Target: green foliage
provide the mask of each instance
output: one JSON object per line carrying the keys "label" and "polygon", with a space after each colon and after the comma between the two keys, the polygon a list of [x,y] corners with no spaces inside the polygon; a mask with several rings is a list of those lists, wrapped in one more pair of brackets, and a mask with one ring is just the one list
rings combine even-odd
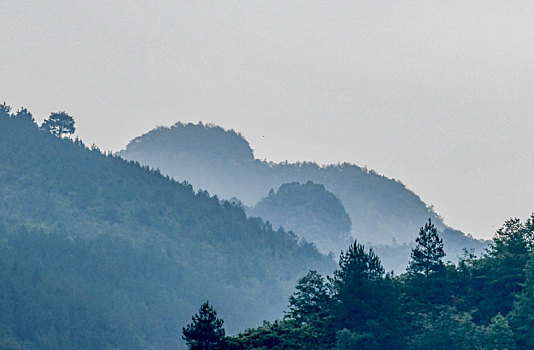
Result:
{"label": "green foliage", "polygon": [[416,240],[416,245],[412,250],[411,257],[412,259],[407,270],[412,274],[421,274],[428,278],[433,273],[439,272],[443,267],[443,263],[442,259],[445,255],[443,247],[443,243],[441,239],[438,235],[436,227],[432,223],[430,218],[425,226],[420,228],[419,234]]}
{"label": "green foliage", "polygon": [[[534,349],[534,315],[532,311],[534,308],[534,253],[531,251],[529,255],[529,259],[525,268],[525,282],[523,291],[519,293],[519,295],[509,316],[510,324],[514,331],[518,346],[524,349]],[[524,223],[522,230],[525,237],[528,237],[534,233],[534,214]]]}
{"label": "green foliage", "polygon": [[491,323],[487,326],[482,326],[477,330],[476,337],[477,345],[478,345],[477,349],[484,350],[510,350],[518,348],[522,349],[526,349],[526,347],[522,346],[517,347],[512,330],[507,319],[500,314],[498,314],[492,318]]}
{"label": "green foliage", "polygon": [[362,333],[354,332],[345,328],[336,332],[336,343],[335,350],[342,350],[365,349],[371,346],[376,348],[376,344],[374,344],[373,336],[368,333]]}
{"label": "green foliage", "polygon": [[218,318],[215,310],[210,306],[208,302],[204,302],[201,306],[198,314],[194,315],[192,319],[192,323],[182,329],[183,338],[191,350],[209,350],[224,349],[225,340],[225,331],[223,327],[223,320]]}
{"label": "green foliage", "polygon": [[149,348],[168,349],[184,346],[176,330],[186,324],[196,305],[208,298],[220,308],[230,332],[261,323],[263,319],[280,317],[296,279],[312,268],[324,273],[334,268],[334,261],[322,255],[310,244],[297,242],[294,236],[282,230],[275,230],[260,220],[247,218],[243,209],[202,191],[194,192],[191,185],[174,181],[157,171],[83,145],[80,141],[57,137],[42,131],[26,117],[12,115],[7,105],[0,110],[0,286],[0,330],[4,329],[10,338],[29,348],[64,349]]}
{"label": "green foliage", "polygon": [[459,312],[453,308],[449,307],[437,307],[430,312],[414,315],[415,324],[417,329],[409,344],[409,348],[415,350],[419,349],[424,350],[430,349],[439,350],[470,350],[474,348],[475,340],[476,325],[471,320],[471,316],[467,313]]}
{"label": "green foliage", "polygon": [[58,137],[62,137],[64,135],[70,135],[74,133],[75,129],[74,125],[75,123],[73,118],[65,112],[56,112],[51,114],[48,119],[44,120],[41,126],[42,129],[49,132]]}
{"label": "green foliage", "polygon": [[[457,265],[442,263],[442,244],[432,223],[425,225],[414,249],[410,273],[394,277],[386,273],[375,251],[355,242],[340,256],[338,269],[326,281],[321,274],[333,270],[333,261],[322,255],[309,243],[297,241],[294,235],[255,218],[247,218],[242,205],[220,200],[205,191],[194,191],[191,185],[174,181],[159,172],[85,146],[79,141],[54,136],[39,130],[28,110],[22,109],[14,113],[4,102],[0,111],[0,349],[172,349],[184,346],[177,330],[187,323],[196,306],[209,297],[225,316],[230,333],[279,316],[297,276],[310,272],[297,282],[294,294],[289,297],[289,309],[283,321],[266,322],[260,327],[248,329],[233,337],[224,337],[222,322],[206,302],[185,331],[186,338],[193,341],[211,334],[229,349],[534,349],[534,251],[534,215],[525,221],[510,219],[497,232],[486,254],[479,258],[467,252]],[[305,173],[317,171],[312,164],[302,164]],[[450,232],[455,237],[463,237],[459,232]]]}
{"label": "green foliage", "polygon": [[[496,350],[501,349],[534,349],[534,315],[534,253],[531,249],[534,230],[534,215],[523,223],[518,219],[509,220],[497,233],[486,255],[480,258],[467,250],[457,265],[436,263],[439,268],[411,272],[395,277],[385,273],[377,255],[356,242],[339,258],[339,267],[325,284],[321,275],[311,271],[298,282],[295,293],[290,297],[289,310],[284,321],[265,324],[257,329],[249,329],[233,339],[238,349],[446,349]],[[504,291],[500,300],[487,295],[488,291],[494,292],[493,285],[503,280],[514,281],[510,286],[516,289]],[[421,231],[432,238],[418,243],[434,240],[433,247],[439,247],[439,238],[430,221]],[[511,298],[516,300],[511,312],[504,314],[497,310],[506,310]],[[522,276],[514,273],[516,269],[526,275],[526,283],[518,283],[515,279]],[[519,259],[513,269],[504,259]],[[487,302],[486,298],[494,303],[493,308],[483,308]],[[523,260],[526,253],[529,261],[525,268]],[[489,264],[494,271],[487,273]],[[500,288],[507,288],[506,284],[500,284]],[[494,279],[500,275],[501,280]]]}
{"label": "green foliage", "polygon": [[473,303],[477,309],[474,315],[475,321],[483,323],[487,323],[497,314],[507,315],[513,307],[516,296],[522,294],[526,278],[525,269],[530,258],[534,241],[534,227],[531,218],[523,223],[518,219],[508,220],[497,232],[484,259],[477,262],[474,267],[471,287],[477,296]]}
{"label": "green foliage", "polygon": [[356,242],[349,247],[346,253],[342,252],[339,261],[339,268],[334,272],[333,277],[329,279],[333,293],[333,300],[332,307],[334,328],[339,330],[346,329],[355,333],[361,348],[368,349],[379,349],[390,346],[401,348],[402,344],[400,321],[399,298],[398,290],[390,276],[386,275],[379,258],[372,250],[366,251],[363,245]]}
{"label": "green foliage", "polygon": [[290,321],[276,321],[272,323],[268,322],[264,322],[263,326],[253,329],[248,329],[240,333],[237,337],[226,340],[230,343],[237,349],[274,350],[295,350],[299,349],[320,350],[328,348],[328,341],[322,337],[322,333],[317,333],[318,329],[307,325],[303,326],[298,326],[294,323]]}
{"label": "green foliage", "polygon": [[323,277],[312,269],[308,274],[299,280],[296,286],[296,291],[289,299],[289,310],[285,318],[291,320],[300,325],[305,325],[316,324],[324,320],[327,315],[328,308],[330,301],[330,297],[327,286]]}

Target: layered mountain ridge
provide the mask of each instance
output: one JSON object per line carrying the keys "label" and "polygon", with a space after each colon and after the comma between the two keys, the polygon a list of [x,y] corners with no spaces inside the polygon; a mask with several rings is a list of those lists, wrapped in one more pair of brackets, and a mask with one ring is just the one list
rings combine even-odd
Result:
{"label": "layered mountain ridge", "polygon": [[[421,226],[430,218],[440,231],[457,232],[448,236],[452,237],[451,260],[455,260],[460,252],[458,247],[473,248],[477,254],[484,250],[486,243],[447,227],[441,218],[414,193],[408,189],[400,182],[354,164],[346,163],[321,166],[313,162],[291,163],[273,163],[254,158],[252,149],[244,137],[235,131],[210,124],[177,123],[170,127],[160,127],[134,139],[119,154],[126,159],[135,160],[159,169],[164,173],[177,179],[187,181],[197,188],[205,189],[224,198],[237,197],[246,206],[253,208],[259,203],[269,198],[268,193],[286,184],[295,182],[303,184],[309,181],[322,185],[340,200],[352,223],[351,236],[368,245],[386,247],[384,259],[387,265],[388,255],[408,252],[408,256],[402,261],[408,261],[410,247]],[[305,233],[291,227],[300,237],[307,237]],[[398,271],[402,264],[393,264]],[[249,213],[259,215],[252,209]]]}

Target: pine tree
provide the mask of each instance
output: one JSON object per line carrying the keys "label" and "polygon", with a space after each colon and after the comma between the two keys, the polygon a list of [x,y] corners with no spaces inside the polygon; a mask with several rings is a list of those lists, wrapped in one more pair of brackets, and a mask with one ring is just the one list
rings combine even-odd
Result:
{"label": "pine tree", "polygon": [[73,118],[65,112],[58,112],[56,113],[52,113],[49,118],[42,123],[41,128],[53,134],[58,137],[62,137],[64,135],[72,135],[75,131],[74,123],[75,123]]}
{"label": "pine tree", "polygon": [[386,274],[379,258],[372,249],[366,250],[364,246],[354,241],[346,253],[340,253],[339,268],[329,280],[332,291],[332,310],[334,326],[336,330],[346,329],[350,332],[351,346],[367,349],[402,348],[402,337],[398,334],[402,332],[399,322],[399,300],[394,283],[389,274]]}
{"label": "pine tree", "polygon": [[335,331],[330,327],[332,319],[330,311],[330,297],[328,287],[323,276],[311,269],[308,274],[299,280],[295,290],[297,290],[289,299],[289,310],[286,315],[285,320],[295,328],[303,339],[299,340],[302,345],[307,349],[322,349],[335,343]]}
{"label": "pine tree", "polygon": [[289,311],[286,316],[286,319],[292,320],[299,325],[306,325],[313,324],[321,320],[326,316],[329,300],[328,290],[323,277],[314,270],[310,270],[308,274],[299,280],[296,287],[297,291],[289,298]]}
{"label": "pine tree", "polygon": [[224,320],[218,318],[215,310],[210,306],[208,301],[207,301],[201,305],[198,315],[197,314],[192,317],[192,323],[183,328],[183,338],[191,350],[203,350],[222,349],[225,342],[225,331],[223,327]]}
{"label": "pine tree", "polygon": [[410,274],[421,274],[427,277],[436,272],[442,269],[444,265],[442,259],[445,255],[442,239],[438,235],[437,230],[430,220],[424,225],[426,226],[420,228],[419,234],[416,240],[416,246],[412,249],[411,256],[411,260],[407,269]]}
{"label": "pine tree", "polygon": [[[534,215],[524,222],[516,218],[507,220],[501,228],[497,231],[484,259],[476,265],[474,273],[476,277],[473,287],[477,292],[479,301],[476,306],[475,319],[479,322],[487,322],[499,313],[506,316],[513,307],[518,295],[522,294],[525,289],[525,285],[531,266],[529,266],[534,243]],[[526,284],[527,290],[530,283],[534,282],[534,273]]]}

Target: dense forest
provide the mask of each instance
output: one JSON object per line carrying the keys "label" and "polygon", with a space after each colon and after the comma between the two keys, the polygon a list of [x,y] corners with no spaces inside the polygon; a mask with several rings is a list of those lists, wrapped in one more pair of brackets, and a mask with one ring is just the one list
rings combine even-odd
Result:
{"label": "dense forest", "polygon": [[[470,237],[441,225],[432,214],[419,224],[428,223],[412,232],[412,242],[370,248],[357,241],[350,241],[335,263],[331,256],[322,255],[312,243],[298,239],[295,234],[254,217],[247,217],[244,206],[236,199],[224,200],[165,175],[157,170],[86,145],[69,136],[74,133],[74,119],[65,112],[52,113],[39,128],[28,109],[13,111],[6,104],[0,105],[0,349],[260,349],[534,349],[534,214],[526,220],[510,219],[498,230],[482,257],[467,249],[456,263],[449,262],[448,244],[457,252]],[[270,216],[280,207],[276,220],[292,220],[295,215],[306,219],[281,223],[307,225],[313,235],[331,226],[331,236],[340,238],[336,244],[349,240],[351,218],[343,203],[326,185],[310,181],[285,183],[248,210],[265,210]],[[405,258],[406,264],[394,275],[383,265],[381,248]],[[228,147],[242,147],[242,157],[252,157],[245,144],[238,142]]]}
{"label": "dense forest", "polygon": [[157,171],[111,154],[103,154],[96,146],[86,147],[80,140],[68,138],[74,130],[74,121],[66,112],[54,113],[39,128],[26,108],[14,112],[4,103],[0,108],[0,349],[166,349],[185,348],[179,332],[201,301],[209,299],[224,315],[230,332],[261,324],[262,320],[280,317],[297,278],[311,268],[328,274],[336,266],[332,259],[319,253],[312,244],[298,241],[293,234],[253,218],[248,218],[242,208],[202,191],[194,192],[191,185],[177,182]]}
{"label": "dense forest", "polygon": [[[456,263],[464,248],[472,249],[479,256],[487,246],[487,242],[477,239],[445,226],[441,218],[416,195],[405,187],[401,182],[349,163],[321,166],[311,162],[297,163],[274,163],[255,159],[251,147],[241,134],[214,125],[178,123],[171,127],[160,127],[132,140],[119,155],[156,168],[176,179],[189,181],[195,187],[205,189],[224,198],[236,198],[249,208],[248,213],[259,216],[293,231],[300,237],[310,238],[310,223],[304,224],[309,218],[310,201],[314,202],[320,191],[314,192],[312,186],[299,192],[300,202],[296,202],[291,196],[269,195],[270,190],[275,191],[285,184],[297,182],[303,185],[309,181],[325,186],[325,191],[332,194],[339,199],[352,224],[351,235],[368,246],[372,246],[379,251],[388,270],[393,269],[397,272],[403,272],[408,262],[414,239],[420,224],[430,217],[446,242],[447,258]],[[326,199],[327,195],[323,194],[325,201],[312,209],[324,213],[323,219],[315,218],[315,227],[331,227],[322,234],[332,236],[313,241],[324,253],[334,247],[330,241],[339,242],[338,234],[346,228],[346,221],[337,202]],[[277,213],[270,204],[274,201],[279,205],[291,207],[292,213],[301,216],[290,220],[288,215]],[[331,225],[333,216],[341,220],[335,227]]]}
{"label": "dense forest", "polygon": [[479,350],[534,349],[534,214],[525,221],[510,219],[498,230],[485,254],[479,258],[467,252],[457,264],[444,263],[443,243],[430,219],[420,230],[412,250],[407,272],[399,276],[386,273],[377,254],[356,241],[340,254],[339,265],[332,275],[326,277],[312,269],[298,281],[284,318],[274,322],[265,322],[261,327],[244,330],[236,336],[225,336],[223,321],[208,303],[204,303],[189,325],[183,328],[183,337],[191,349],[334,349],[339,350],[366,349],[392,349]]}

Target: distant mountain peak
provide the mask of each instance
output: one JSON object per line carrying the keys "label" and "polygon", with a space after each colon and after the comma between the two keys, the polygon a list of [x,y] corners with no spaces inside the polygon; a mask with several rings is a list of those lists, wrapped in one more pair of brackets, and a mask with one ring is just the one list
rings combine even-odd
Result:
{"label": "distant mountain peak", "polygon": [[254,207],[247,210],[247,214],[260,217],[267,220],[276,227],[280,226],[295,233],[299,237],[303,238],[309,242],[314,242],[319,250],[326,255],[332,251],[336,257],[342,249],[346,249],[352,242],[351,230],[352,222],[341,202],[337,196],[326,189],[324,185],[309,180],[304,183],[295,182],[285,183],[280,186],[276,192],[271,189],[268,196],[261,199]]}
{"label": "distant mountain peak", "polygon": [[220,126],[210,123],[207,124],[200,122],[196,124],[178,122],[169,127],[160,126],[140,136],[133,139],[120,154],[127,153],[133,155],[144,152],[148,149],[169,154],[176,153],[184,155],[200,156],[211,161],[217,161],[233,159],[240,160],[254,160],[254,156],[253,151],[249,144],[241,134],[231,129],[226,129]]}

